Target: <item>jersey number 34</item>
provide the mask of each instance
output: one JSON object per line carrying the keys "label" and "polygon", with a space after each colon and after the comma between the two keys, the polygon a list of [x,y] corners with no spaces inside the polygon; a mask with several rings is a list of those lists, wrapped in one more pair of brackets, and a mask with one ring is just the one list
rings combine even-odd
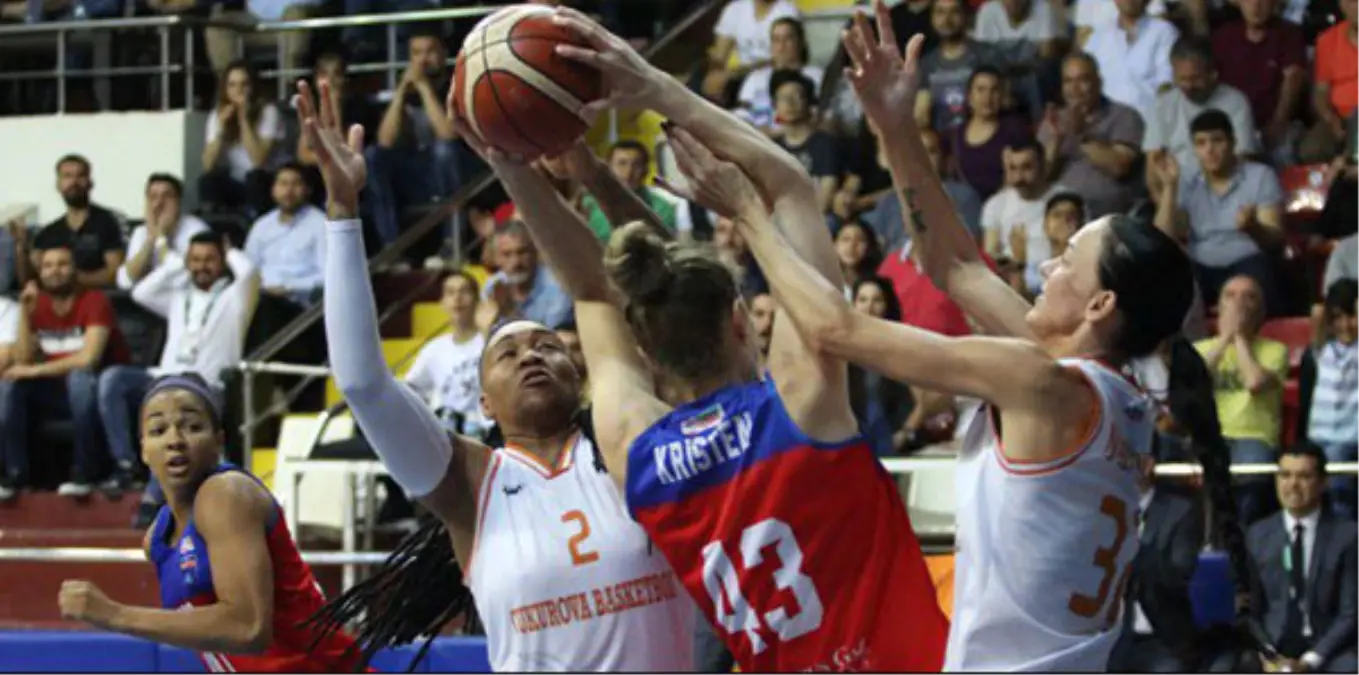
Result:
{"label": "jersey number 34", "polygon": [[803,554],[789,524],[777,519],[766,519],[744,529],[740,538],[739,553],[743,570],[750,570],[760,565],[764,547],[774,546],[781,565],[773,572],[774,585],[780,590],[790,591],[796,601],[798,613],[790,615],[786,606],[754,608],[750,606],[740,588],[740,577],[721,541],[710,542],[702,550],[704,563],[703,578],[705,586],[712,599],[717,623],[732,634],[744,632],[750,640],[753,654],[763,653],[768,646],[759,631],[762,626],[777,635],[780,641],[787,642],[816,630],[822,624],[823,606],[812,580],[801,571]]}

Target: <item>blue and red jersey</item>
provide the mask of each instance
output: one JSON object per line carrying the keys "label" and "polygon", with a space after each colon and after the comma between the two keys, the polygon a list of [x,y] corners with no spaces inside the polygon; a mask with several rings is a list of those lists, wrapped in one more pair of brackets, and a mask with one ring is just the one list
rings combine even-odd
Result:
{"label": "blue and red jersey", "polygon": [[806,436],[789,417],[771,379],[722,390],[672,411],[636,439],[630,449],[626,491],[629,510],[661,550],[744,671],[937,671],[942,667],[948,627],[896,485],[860,434],[839,443],[821,443]]}
{"label": "blue and red jersey", "polygon": [[[281,510],[275,502],[274,516],[264,532],[272,564],[274,597],[272,637],[268,648],[261,654],[247,655],[202,653],[201,657],[209,672],[352,672],[359,655],[357,648],[348,654],[354,640],[341,633],[333,633],[311,650],[318,632],[299,625],[324,605],[324,597],[309,567],[302,559],[291,537]],[[192,521],[184,526],[183,534],[176,541],[167,541],[174,529],[173,517],[167,506],[162,508],[154,520],[149,554],[157,572],[162,606],[167,609],[208,606],[217,602],[207,544]],[[232,464],[223,463],[213,472],[244,471]]]}

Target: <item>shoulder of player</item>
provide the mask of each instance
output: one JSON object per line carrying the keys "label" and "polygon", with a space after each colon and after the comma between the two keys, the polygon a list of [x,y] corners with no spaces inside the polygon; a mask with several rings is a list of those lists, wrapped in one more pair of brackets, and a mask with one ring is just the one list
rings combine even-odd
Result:
{"label": "shoulder of player", "polygon": [[194,498],[194,520],[200,530],[213,531],[230,523],[257,519],[264,523],[274,506],[273,499],[259,482],[239,471],[225,471],[211,476],[203,482]]}

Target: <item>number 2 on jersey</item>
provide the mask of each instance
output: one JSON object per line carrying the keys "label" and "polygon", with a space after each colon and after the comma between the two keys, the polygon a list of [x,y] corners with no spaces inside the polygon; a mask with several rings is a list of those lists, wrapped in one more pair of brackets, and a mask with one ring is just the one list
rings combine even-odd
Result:
{"label": "number 2 on jersey", "polygon": [[582,551],[581,546],[591,533],[590,525],[584,513],[578,510],[573,510],[562,515],[562,523],[576,522],[579,527],[579,531],[568,539],[568,548],[571,555],[571,559],[574,566],[582,566],[597,561],[600,557],[597,551]]}
{"label": "number 2 on jersey", "polygon": [[731,633],[744,632],[750,640],[754,654],[761,654],[768,646],[758,632],[762,622],[785,643],[815,630],[822,624],[823,606],[812,580],[801,572],[803,555],[789,524],[776,519],[767,519],[749,526],[742,532],[739,551],[744,571],[752,569],[762,562],[762,549],[774,545],[781,566],[772,573],[777,589],[791,591],[798,606],[797,614],[790,616],[788,608],[783,606],[768,608],[762,613],[750,606],[740,589],[740,578],[721,541],[712,541],[702,549],[704,584],[713,600],[716,621]]}
{"label": "number 2 on jersey", "polygon": [[1122,588],[1125,584],[1131,565],[1131,560],[1120,575],[1117,568],[1118,558],[1128,534],[1127,515],[1127,505],[1125,501],[1111,495],[1106,495],[1101,502],[1100,512],[1114,521],[1116,528],[1114,540],[1110,546],[1098,548],[1095,552],[1092,563],[1104,571],[1095,598],[1079,593],[1072,593],[1069,602],[1069,609],[1078,616],[1089,618],[1095,617],[1108,600],[1111,591],[1115,593],[1114,601],[1110,605],[1106,618],[1106,623],[1111,626],[1117,621],[1121,604]]}

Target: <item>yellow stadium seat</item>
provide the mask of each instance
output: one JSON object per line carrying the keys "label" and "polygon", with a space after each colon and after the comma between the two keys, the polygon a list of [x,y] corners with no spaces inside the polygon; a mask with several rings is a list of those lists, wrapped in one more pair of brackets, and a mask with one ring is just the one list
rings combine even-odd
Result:
{"label": "yellow stadium seat", "polygon": [[795,0],[800,11],[804,13],[851,8],[857,4],[853,0]]}
{"label": "yellow stadium seat", "polygon": [[[647,178],[648,182],[657,174],[655,145],[661,137],[661,125],[666,119],[653,111],[621,111],[617,112],[617,124],[618,140],[633,140],[641,143],[647,147],[651,157]],[[586,134],[586,143],[601,157],[607,159],[607,154],[612,144],[610,137],[610,118],[607,113],[599,116],[595,124]]]}
{"label": "yellow stadium seat", "polygon": [[414,305],[412,312],[412,338],[420,341],[448,330],[448,315],[438,303],[422,302]]}
{"label": "yellow stadium seat", "polygon": [[274,487],[273,480],[277,457],[277,451],[273,448],[255,448],[252,450],[249,471],[258,478],[272,491]]}

